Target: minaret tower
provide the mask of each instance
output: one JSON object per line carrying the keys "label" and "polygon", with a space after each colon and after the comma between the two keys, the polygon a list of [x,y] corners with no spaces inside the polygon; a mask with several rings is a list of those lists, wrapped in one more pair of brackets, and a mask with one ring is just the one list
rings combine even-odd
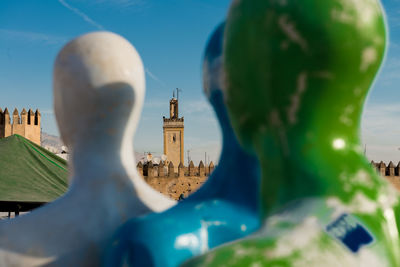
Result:
{"label": "minaret tower", "polygon": [[[164,153],[167,157],[167,165],[171,161],[176,168],[180,163],[184,164],[184,117],[179,118],[178,109],[178,98],[175,98],[175,91],[173,97],[170,101],[170,117],[168,118],[163,117],[163,126],[164,148]],[[177,93],[180,91],[177,89]]]}

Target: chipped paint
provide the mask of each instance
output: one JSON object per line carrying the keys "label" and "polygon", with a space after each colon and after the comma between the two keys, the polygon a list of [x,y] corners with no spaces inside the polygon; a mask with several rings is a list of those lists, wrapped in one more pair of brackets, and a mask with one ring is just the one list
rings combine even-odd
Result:
{"label": "chipped paint", "polygon": [[354,106],[350,105],[345,108],[344,109],[342,114],[339,118],[339,121],[345,125],[348,126],[352,126],[353,124],[353,120],[351,118],[354,111]]}
{"label": "chipped paint", "polygon": [[291,104],[287,112],[288,120],[292,125],[297,123],[297,113],[299,108],[301,104],[301,98],[302,94],[306,91],[307,83],[307,72],[303,72],[298,75],[297,80],[297,89],[295,93],[291,96]]}
{"label": "chipped paint", "polygon": [[[246,99],[251,112],[250,117],[256,128],[249,124],[241,131],[254,138],[251,142],[258,145],[271,144],[269,152],[265,147],[257,151],[263,167],[263,209],[264,215],[263,228],[248,238],[218,248],[212,252],[216,256],[210,266],[246,266],[259,261],[262,266],[282,265],[304,267],[321,265],[326,266],[399,266],[398,246],[392,246],[392,241],[398,245],[398,207],[391,206],[386,199],[381,200],[389,206],[383,219],[381,205],[377,200],[378,196],[387,194],[388,184],[372,171],[362,153],[357,134],[362,108],[368,89],[373,82],[385,51],[385,22],[379,0],[334,0],[328,3],[316,1],[287,1],[287,7],[281,8],[277,0],[241,1],[240,6],[235,6],[228,17],[227,32],[225,44],[231,51],[225,55],[232,69],[231,89],[236,91],[229,107],[235,110],[243,109],[240,92],[256,96]],[[363,246],[358,250],[348,243],[331,236],[325,231],[325,226],[345,213],[356,218],[377,243],[359,241]],[[291,170],[282,174],[270,168],[272,163],[290,167]],[[304,202],[316,195],[321,196],[319,205],[312,207]],[[251,57],[238,56],[237,51],[251,50]],[[308,229],[304,224],[307,217],[316,217]],[[261,131],[266,119],[268,123],[268,136]],[[296,183],[295,189],[286,195],[289,183]],[[258,39],[254,34],[247,40],[249,31],[263,36]],[[291,148],[289,157],[281,152]],[[279,194],[270,194],[271,185]],[[278,214],[272,213],[270,209],[278,210]],[[259,252],[253,255],[251,249],[255,249]],[[258,116],[261,111],[267,118]],[[236,255],[238,244],[240,253]],[[315,135],[309,136],[311,130]]]}
{"label": "chipped paint", "polygon": [[331,11],[331,16],[333,20],[336,20],[342,23],[350,24],[353,23],[354,19],[353,15],[348,13],[341,9],[337,8],[333,8]]}
{"label": "chipped paint", "polygon": [[362,193],[358,191],[354,195],[352,199],[346,204],[341,201],[335,197],[328,198],[326,201],[327,206],[333,209],[333,212],[331,216],[332,219],[336,219],[338,217],[342,214],[347,213],[351,214],[355,213],[360,214],[375,214],[378,208],[378,203],[369,198]]}
{"label": "chipped paint", "polygon": [[294,227],[288,232],[282,235],[277,242],[275,248],[270,250],[265,254],[269,257],[277,257],[277,258],[290,256],[292,254],[296,251],[308,245],[317,239],[318,239],[321,233],[317,218],[313,216],[304,219],[298,226]]}
{"label": "chipped paint", "polygon": [[280,16],[278,22],[278,24],[281,29],[291,41],[300,46],[303,51],[306,52],[308,48],[307,42],[306,41],[301,35],[296,28],[295,24],[293,22],[289,21],[289,15],[285,14]]}
{"label": "chipped paint", "polygon": [[377,17],[381,15],[379,12],[380,8],[377,8],[378,4],[376,0],[340,0],[341,6],[342,7],[333,9],[331,13],[332,19],[336,20],[343,23],[351,24],[355,24],[360,29],[364,27],[368,26],[375,21]]}
{"label": "chipped paint", "polygon": [[373,47],[367,47],[362,51],[361,60],[360,71],[363,72],[367,71],[370,66],[377,61],[378,57],[378,55],[376,49]]}
{"label": "chipped paint", "polygon": [[360,169],[362,170],[358,170],[356,174],[348,181],[349,183],[358,185],[359,186],[364,186],[369,189],[373,189],[375,186],[375,184],[370,174],[364,170]]}

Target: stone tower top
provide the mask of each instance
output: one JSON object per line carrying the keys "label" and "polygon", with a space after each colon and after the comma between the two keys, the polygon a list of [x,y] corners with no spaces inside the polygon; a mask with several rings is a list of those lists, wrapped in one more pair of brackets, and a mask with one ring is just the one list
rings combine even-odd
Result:
{"label": "stone tower top", "polygon": [[170,119],[177,119],[179,117],[178,112],[178,100],[176,98],[172,98],[170,101]]}
{"label": "stone tower top", "polygon": [[[175,96],[175,92],[173,96],[170,100],[170,105],[169,110],[170,115],[169,118],[163,117],[163,124],[164,146],[164,153],[167,157],[167,163],[172,162],[174,166],[178,166],[181,163],[183,163],[184,153],[184,118],[179,116],[179,100]],[[176,91],[179,92],[179,89]]]}
{"label": "stone tower top", "polygon": [[10,113],[6,107],[3,113],[0,108],[0,138],[4,138],[16,134],[18,134],[22,136],[39,145],[40,145],[41,127],[41,116],[39,110],[37,110],[34,114],[30,108],[28,113],[24,107],[20,114],[17,108],[15,108],[12,114],[12,124],[11,122]]}
{"label": "stone tower top", "polygon": [[[169,118],[167,118],[163,117],[164,125],[168,122],[181,122],[181,126],[183,127],[183,123],[184,119],[183,117],[179,118],[179,101],[176,97],[175,99],[175,92],[174,90],[173,96],[170,100],[170,107],[169,111],[170,115]],[[179,92],[179,89],[177,89],[177,92]],[[173,125],[175,125],[174,123]]]}

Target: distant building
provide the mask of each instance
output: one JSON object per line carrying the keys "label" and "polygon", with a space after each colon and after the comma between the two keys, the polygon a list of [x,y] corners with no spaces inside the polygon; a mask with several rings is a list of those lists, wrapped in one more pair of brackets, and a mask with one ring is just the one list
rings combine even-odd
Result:
{"label": "distant building", "polygon": [[387,180],[392,183],[397,190],[400,191],[400,162],[399,162],[396,167],[392,161],[391,160],[387,166],[382,160],[380,163],[376,163],[373,161],[371,161],[371,166],[375,168],[378,174],[379,174]]}
{"label": "distant building", "polygon": [[215,167],[212,161],[207,167],[201,160],[197,168],[194,164],[192,160],[187,168],[181,162],[177,167],[171,162],[167,165],[162,161],[158,164],[154,164],[151,160],[144,163],[140,162],[137,165],[137,172],[144,178],[146,182],[156,190],[173,199],[178,200],[183,197],[185,198],[199,189],[207,180],[209,176],[213,171]]}
{"label": "distant building", "polygon": [[17,134],[24,137],[29,140],[41,146],[41,115],[38,109],[34,113],[30,108],[28,112],[24,108],[20,115],[17,109],[14,109],[12,116],[12,123],[9,112],[7,108],[5,108],[4,113],[0,107],[0,138],[2,138]]}
{"label": "distant building", "polygon": [[172,162],[175,167],[184,162],[184,117],[179,118],[178,107],[178,100],[174,96],[170,101],[170,117],[168,118],[163,117],[163,129],[164,149],[164,153],[167,157],[166,165]]}
{"label": "distant building", "polygon": [[147,156],[147,160],[142,160],[137,163],[137,169],[139,174],[144,178],[146,182],[156,190],[171,198],[178,200],[184,198],[198,190],[204,184],[215,167],[212,161],[207,167],[201,160],[198,166],[193,165],[195,164],[191,160],[188,166],[184,166],[184,117],[179,118],[178,110],[179,106],[178,100],[174,95],[170,102],[170,114],[169,118],[163,117],[163,126],[164,154],[167,157],[153,158],[150,152]]}

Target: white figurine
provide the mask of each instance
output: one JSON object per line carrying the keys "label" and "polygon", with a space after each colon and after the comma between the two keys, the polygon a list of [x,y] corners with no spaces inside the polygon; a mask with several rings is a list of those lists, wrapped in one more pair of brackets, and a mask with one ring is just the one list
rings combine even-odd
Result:
{"label": "white figurine", "polygon": [[28,214],[12,220],[0,222],[0,266],[35,266],[39,265],[64,266],[98,266],[103,247],[116,228],[130,218],[154,211],[158,212],[173,206],[176,202],[163,196],[148,186],[136,171],[133,150],[133,136],[138,123],[145,93],[145,77],[141,59],[134,47],[124,38],[109,32],[97,32],[84,35],[68,43],[58,55],[54,68],[54,106],[61,137],[70,150],[69,173],[70,189],[63,197]]}

